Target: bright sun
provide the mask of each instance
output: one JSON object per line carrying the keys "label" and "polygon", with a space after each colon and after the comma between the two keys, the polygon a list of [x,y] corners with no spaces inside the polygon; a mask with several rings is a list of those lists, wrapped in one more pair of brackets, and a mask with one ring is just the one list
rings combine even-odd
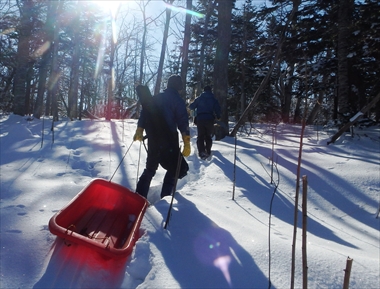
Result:
{"label": "bright sun", "polygon": [[113,0],[105,1],[100,1],[94,0],[92,2],[100,7],[103,11],[105,13],[111,12],[114,15],[118,9],[122,1]]}

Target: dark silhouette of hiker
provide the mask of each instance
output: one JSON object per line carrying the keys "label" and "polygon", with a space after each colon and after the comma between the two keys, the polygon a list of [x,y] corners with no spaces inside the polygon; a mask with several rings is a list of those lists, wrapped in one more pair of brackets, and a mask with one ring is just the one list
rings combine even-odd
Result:
{"label": "dark silhouette of hiker", "polygon": [[215,97],[210,86],[204,86],[204,92],[191,103],[189,107],[192,111],[193,109],[196,113],[196,122],[198,135],[197,138],[197,145],[198,153],[200,158],[205,159],[211,154],[212,142],[212,137],[214,129],[214,125],[215,119],[220,119],[221,115],[221,108],[218,101]]}
{"label": "dark silhouette of hiker", "polygon": [[[149,96],[151,101],[147,104],[142,103],[142,109],[138,123],[138,127],[133,139],[143,141],[143,133],[145,128],[148,139],[148,148],[146,166],[137,184],[136,192],[147,199],[151,181],[160,164],[166,171],[161,191],[161,198],[171,195],[174,187],[177,168],[180,159],[180,167],[178,177],[180,179],[186,175],[189,168],[187,163],[183,156],[188,157],[191,151],[188,115],[185,102],[180,96],[179,91],[183,88],[181,76],[177,75],[173,75],[168,78],[167,87],[164,91],[153,97]],[[184,144],[182,155],[179,150],[179,141],[177,128],[180,131]]]}

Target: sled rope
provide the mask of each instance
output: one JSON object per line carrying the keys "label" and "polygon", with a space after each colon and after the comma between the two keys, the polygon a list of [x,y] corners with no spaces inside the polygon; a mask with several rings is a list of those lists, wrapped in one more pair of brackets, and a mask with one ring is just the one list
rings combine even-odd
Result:
{"label": "sled rope", "polygon": [[[137,190],[137,186],[139,174],[140,160],[141,154],[141,150],[142,142],[140,142],[139,150],[138,161],[137,171],[136,180],[136,187],[135,191]],[[144,145],[145,147],[145,144]]]}
{"label": "sled rope", "polygon": [[131,144],[130,145],[124,155],[116,169],[111,177],[109,181],[110,183],[112,180],[112,179],[117,171],[124,160],[125,157],[129,151],[134,141],[132,140]]}
{"label": "sled rope", "polygon": [[145,139],[147,139],[148,138],[146,134],[143,138],[142,143],[144,146],[146,152],[148,152],[148,150],[145,143]]}
{"label": "sled rope", "polygon": [[171,202],[168,210],[167,217],[165,223],[164,229],[167,229],[168,224],[169,224],[171,213],[172,208],[175,195],[178,180],[181,164],[182,158],[181,147],[179,147],[179,153],[178,157],[177,166],[175,174],[175,181],[173,189],[172,194]]}

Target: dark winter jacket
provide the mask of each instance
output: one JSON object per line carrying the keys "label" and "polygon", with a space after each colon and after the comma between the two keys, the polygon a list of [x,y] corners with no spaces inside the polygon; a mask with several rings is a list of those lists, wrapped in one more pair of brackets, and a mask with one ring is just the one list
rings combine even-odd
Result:
{"label": "dark winter jacket", "polygon": [[193,103],[190,104],[189,108],[192,110],[196,110],[196,116],[197,120],[209,120],[220,119],[221,115],[221,108],[218,101],[214,96],[214,94],[210,91],[204,91],[199,97],[195,99]]}
{"label": "dark winter jacket", "polygon": [[[157,95],[153,96],[153,100],[162,113],[166,121],[166,124],[171,132],[177,133],[177,127],[181,134],[189,135],[189,126],[188,115],[185,102],[184,101],[176,90],[171,88],[167,88],[161,93]],[[146,129],[146,122],[147,124],[146,116],[143,109],[138,122],[138,126]]]}

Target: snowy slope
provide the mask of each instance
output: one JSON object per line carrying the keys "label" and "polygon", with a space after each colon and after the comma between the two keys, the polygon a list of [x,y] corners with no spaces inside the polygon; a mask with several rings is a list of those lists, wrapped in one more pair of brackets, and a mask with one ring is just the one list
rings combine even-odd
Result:
{"label": "snowy slope", "polygon": [[[230,137],[214,143],[212,161],[201,161],[196,154],[196,127],[192,127],[192,153],[188,159],[190,170],[188,176],[178,182],[178,189],[168,229],[163,228],[171,198],[159,199],[160,185],[165,171],[159,169],[154,179],[148,200],[155,205],[148,208],[140,229],[141,236],[128,260],[104,260],[95,252],[74,244],[69,247],[49,232],[48,220],[94,178],[110,179],[115,172],[112,181],[134,190],[137,178],[144,168],[146,154],[144,147],[132,140],[137,120],[93,120],[56,122],[52,132],[50,119],[28,121],[23,117],[3,115],[0,120],[1,234],[1,288],[260,288],[268,288],[270,281],[272,288],[290,288],[291,257],[293,234],[294,208],[301,127],[281,124],[277,126],[257,125],[249,132],[239,133],[236,142],[236,168],[235,163],[235,139]],[[303,141],[301,177],[307,175],[308,217],[307,249],[308,265],[308,284],[310,288],[342,288],[347,256],[354,259],[350,281],[350,288],[380,288],[379,254],[379,220],[374,217],[380,202],[380,130],[377,126],[362,130],[356,129],[356,136],[344,135],[335,144],[325,145],[336,130],[317,130],[308,126]],[[302,288],[301,230],[297,230],[295,287]],[[301,228],[302,215],[298,212],[298,223]],[[124,155],[124,160],[120,168],[115,171]],[[272,157],[276,164],[272,171],[271,164]],[[299,210],[302,204],[302,183]],[[272,152],[272,138],[276,141]]]}

